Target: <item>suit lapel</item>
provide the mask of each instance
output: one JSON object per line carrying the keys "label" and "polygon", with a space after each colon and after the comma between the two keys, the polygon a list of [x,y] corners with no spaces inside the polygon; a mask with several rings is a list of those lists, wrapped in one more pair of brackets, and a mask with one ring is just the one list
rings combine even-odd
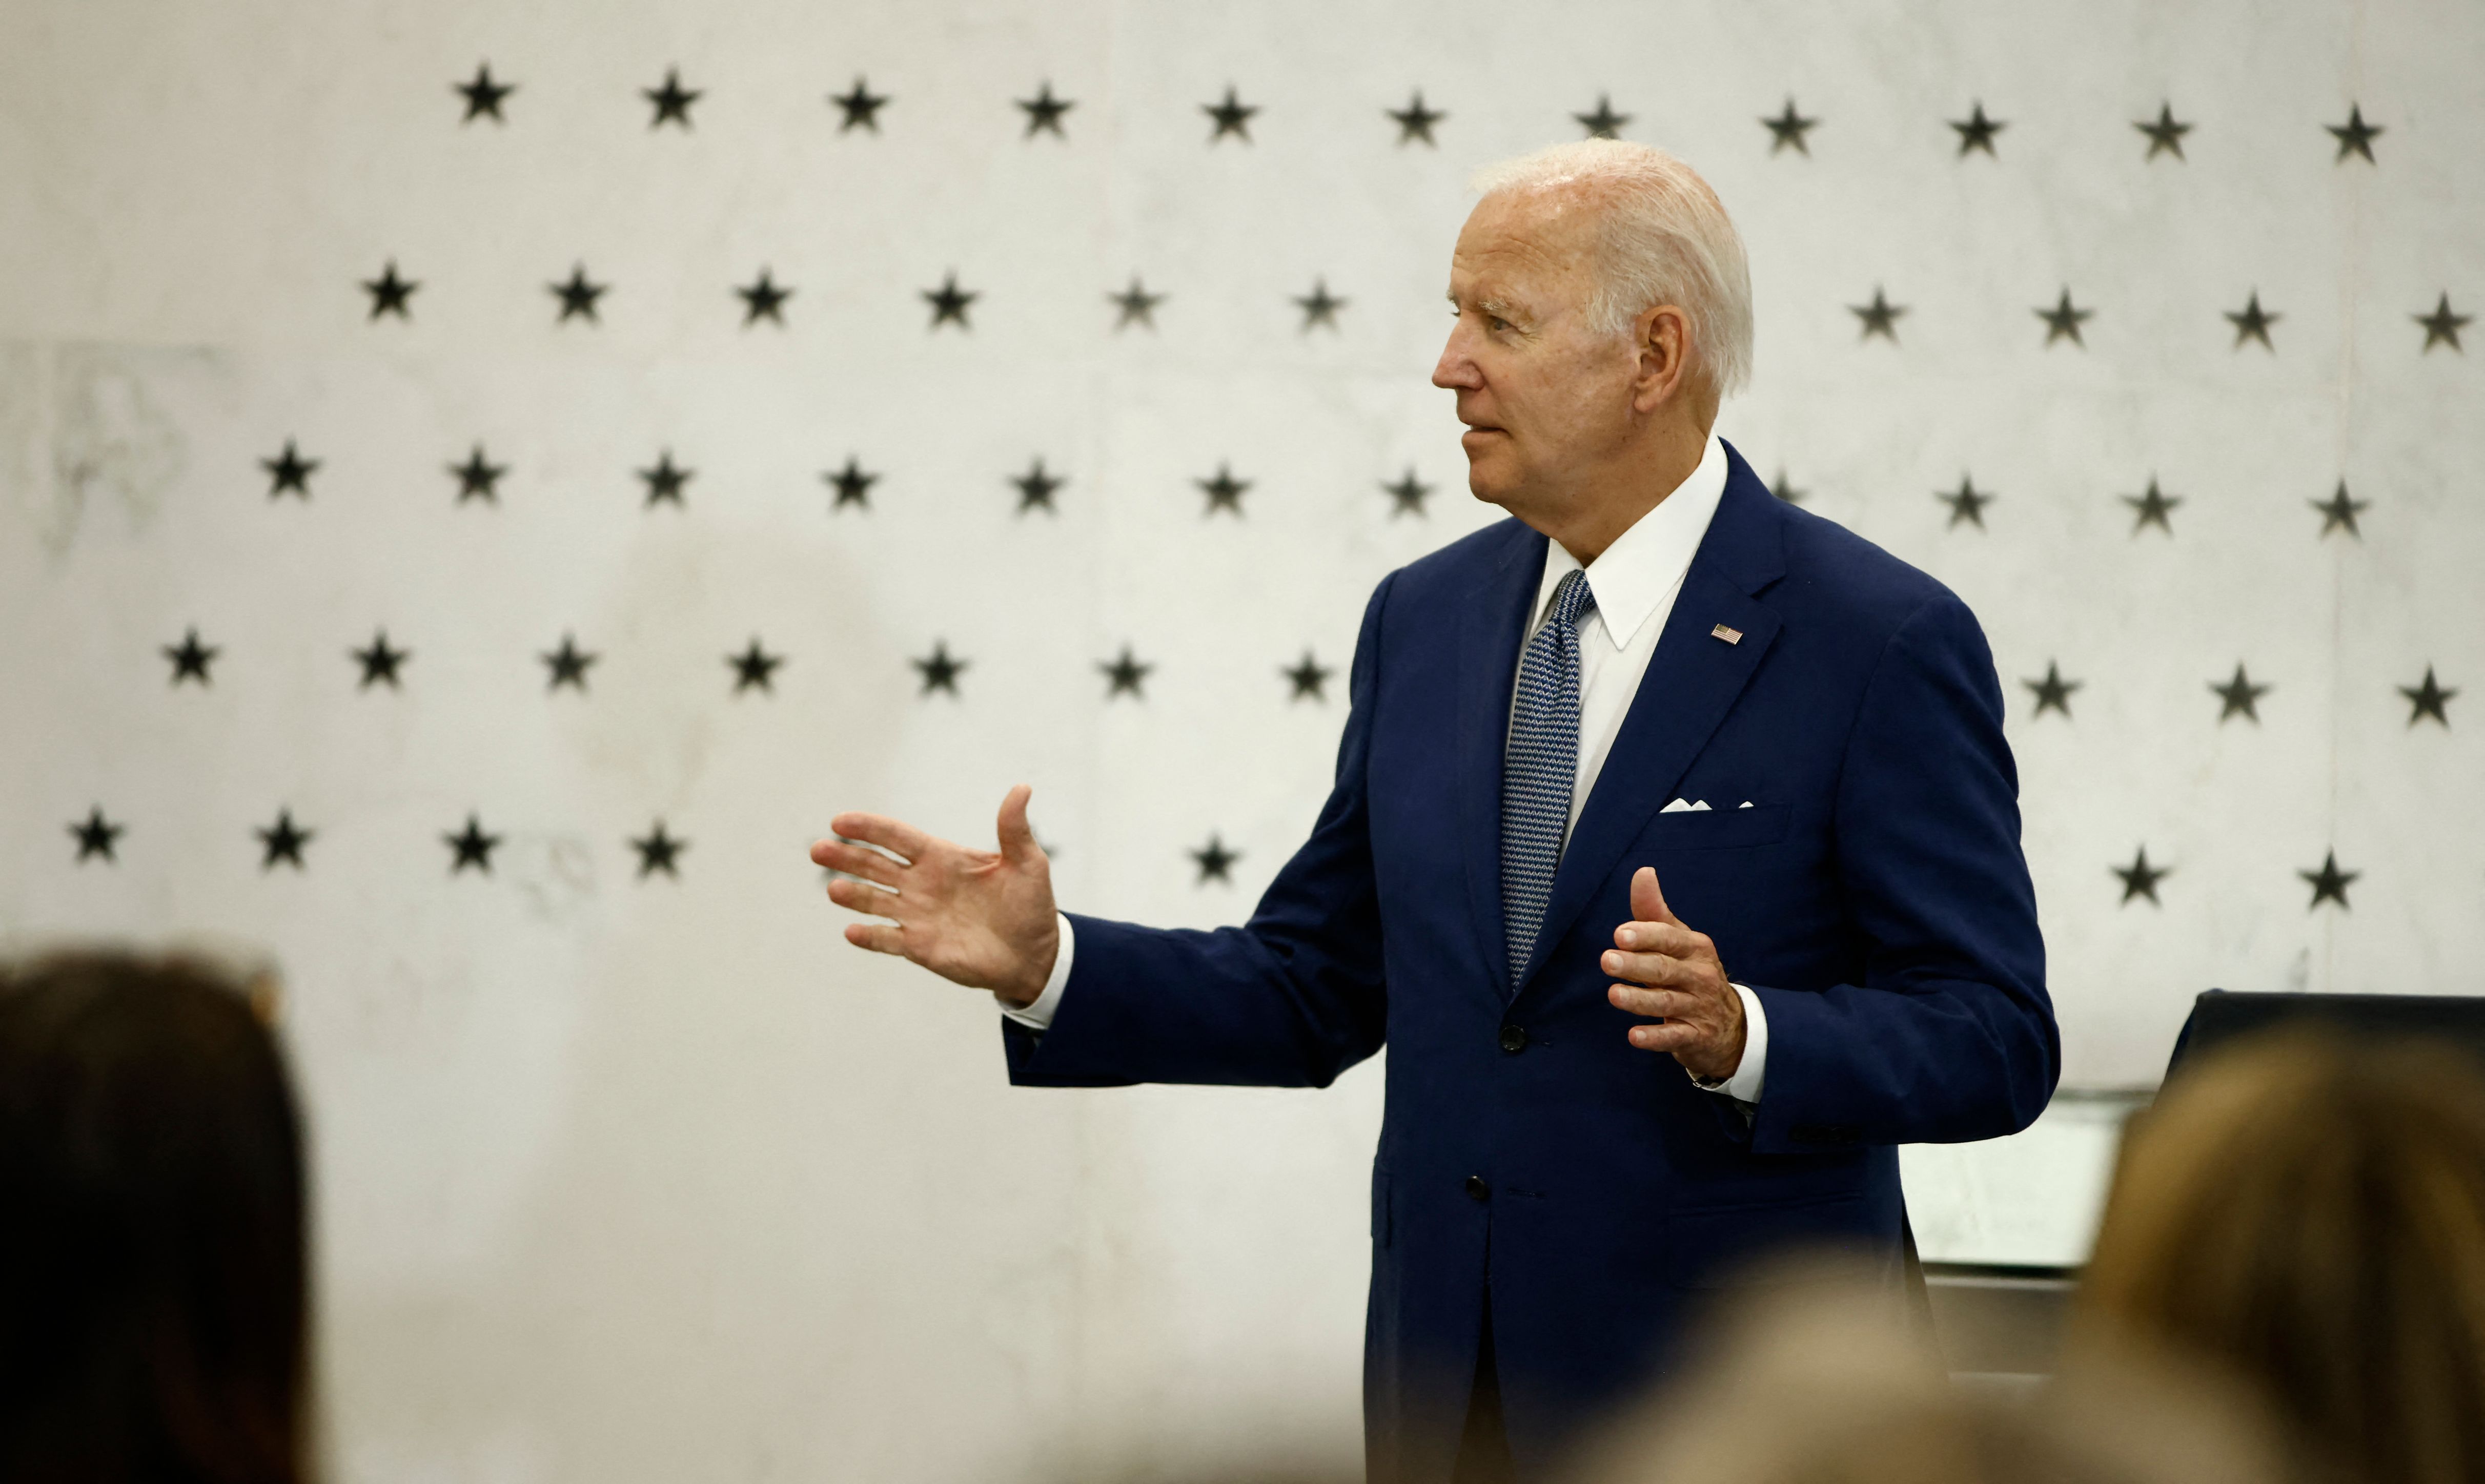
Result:
{"label": "suit lapel", "polygon": [[[1775,500],[1730,447],[1727,491],[1684,580],[1635,696],[1561,858],[1524,987],[1654,813],[1661,808],[1729,712],[1783,626],[1777,612],[1750,595],[1783,573],[1782,538]],[[1741,634],[1734,643],[1711,634],[1719,624]]]}
{"label": "suit lapel", "polygon": [[1456,726],[1458,754],[1457,786],[1466,879],[1477,944],[1495,988],[1507,992],[1508,975],[1499,872],[1502,769],[1516,664],[1530,607],[1542,582],[1545,538],[1519,526],[1492,574],[1471,591],[1462,607]]}

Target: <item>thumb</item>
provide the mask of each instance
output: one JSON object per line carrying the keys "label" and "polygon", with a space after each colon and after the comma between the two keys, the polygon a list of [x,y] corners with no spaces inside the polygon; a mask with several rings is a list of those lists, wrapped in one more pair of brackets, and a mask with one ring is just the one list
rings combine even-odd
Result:
{"label": "thumb", "polygon": [[1633,919],[1638,921],[1656,922],[1681,926],[1666,903],[1653,869],[1643,866],[1635,872],[1630,884],[1630,906]]}
{"label": "thumb", "polygon": [[1042,857],[1042,852],[1035,841],[1027,816],[1027,805],[1032,793],[1030,785],[1021,784],[1014,787],[1005,796],[998,813],[997,828],[1000,853],[1014,865],[1025,866]]}

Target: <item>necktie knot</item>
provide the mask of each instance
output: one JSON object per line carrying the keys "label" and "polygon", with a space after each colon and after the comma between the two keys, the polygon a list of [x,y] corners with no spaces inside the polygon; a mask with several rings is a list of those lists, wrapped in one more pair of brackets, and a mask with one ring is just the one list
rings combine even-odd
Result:
{"label": "necktie knot", "polygon": [[1575,569],[1563,577],[1557,584],[1547,616],[1546,623],[1574,628],[1596,607],[1596,599],[1583,569]]}

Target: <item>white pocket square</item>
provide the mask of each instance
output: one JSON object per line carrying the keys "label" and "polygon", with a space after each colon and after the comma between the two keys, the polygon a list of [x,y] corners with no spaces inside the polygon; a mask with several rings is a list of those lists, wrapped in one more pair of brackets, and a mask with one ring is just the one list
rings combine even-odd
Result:
{"label": "white pocket square", "polygon": [[1688,801],[1678,797],[1661,808],[1660,813],[1707,811],[1711,808],[1705,800],[1695,801]]}

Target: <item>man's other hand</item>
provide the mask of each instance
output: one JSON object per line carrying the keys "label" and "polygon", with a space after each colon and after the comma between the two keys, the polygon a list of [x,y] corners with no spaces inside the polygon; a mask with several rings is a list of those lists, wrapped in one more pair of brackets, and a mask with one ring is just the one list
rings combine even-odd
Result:
{"label": "man's other hand", "polygon": [[866,813],[842,813],[830,822],[838,838],[819,841],[809,850],[812,862],[845,876],[829,883],[829,898],[840,905],[890,921],[848,924],[843,934],[857,946],[904,958],[960,985],[990,990],[1006,1005],[1023,1008],[1039,997],[1051,974],[1060,941],[1047,856],[1034,838],[1025,814],[1031,788],[1019,784],[1004,798],[997,819],[997,852],[973,850],[935,837],[900,821]]}
{"label": "man's other hand", "polygon": [[1620,982],[1609,986],[1609,1002],[1629,1013],[1661,1019],[1663,1023],[1633,1027],[1627,1035],[1634,1047],[1669,1053],[1696,1076],[1710,1079],[1730,1078],[1741,1064],[1747,1029],[1740,994],[1734,988],[1709,938],[1681,923],[1665,904],[1653,868],[1641,867],[1631,879],[1630,905],[1634,919],[1615,930],[1615,949],[1602,955],[1600,967]]}

